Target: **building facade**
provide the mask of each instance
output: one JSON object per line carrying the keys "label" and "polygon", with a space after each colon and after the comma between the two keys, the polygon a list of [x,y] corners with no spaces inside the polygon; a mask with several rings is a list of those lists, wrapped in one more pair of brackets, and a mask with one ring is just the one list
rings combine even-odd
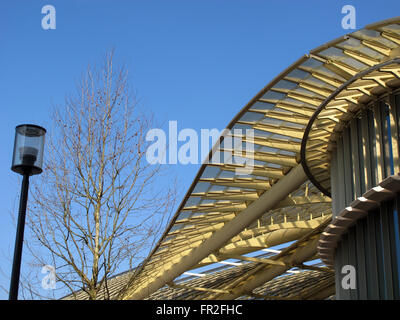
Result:
{"label": "building facade", "polygon": [[[202,299],[324,299],[334,295],[338,299],[399,299],[399,275],[400,243],[399,239],[400,171],[399,147],[400,121],[400,17],[370,24],[363,29],[331,41],[311,51],[290,66],[263,88],[228,124],[227,129],[251,129],[255,132],[253,141],[243,140],[239,150],[226,144],[226,135],[222,136],[210,152],[210,159],[217,153],[237,154],[254,159],[253,171],[244,175],[237,174],[242,164],[223,160],[219,163],[203,163],[179,208],[159,241],[148,257],[130,276],[116,297],[120,299],[146,299],[162,292],[169,292],[169,296]],[[293,279],[293,273],[301,273],[305,282],[311,274],[307,269],[314,270],[313,276],[319,280],[301,290],[287,288],[285,292],[275,293],[269,286],[278,276],[281,281]],[[252,144],[252,154],[242,154],[246,144]]]}

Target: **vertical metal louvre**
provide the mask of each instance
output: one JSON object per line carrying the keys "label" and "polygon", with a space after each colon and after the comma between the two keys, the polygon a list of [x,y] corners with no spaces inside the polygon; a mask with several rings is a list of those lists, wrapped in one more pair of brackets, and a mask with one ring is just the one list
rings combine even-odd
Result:
{"label": "vertical metal louvre", "polygon": [[[331,182],[333,214],[334,216],[358,197],[390,175],[399,173],[400,164],[399,160],[400,94],[388,96],[381,100],[376,101],[365,110],[361,111],[348,125],[343,131],[341,136],[336,143],[336,149],[332,151],[331,172]],[[338,244],[335,254],[336,284],[336,299],[400,299],[400,281],[399,277],[400,269],[400,245],[399,226],[400,194],[395,199],[382,203],[380,207],[368,213],[366,217],[357,221],[342,238]],[[344,289],[341,283],[343,266],[347,264],[356,267],[356,290]]]}

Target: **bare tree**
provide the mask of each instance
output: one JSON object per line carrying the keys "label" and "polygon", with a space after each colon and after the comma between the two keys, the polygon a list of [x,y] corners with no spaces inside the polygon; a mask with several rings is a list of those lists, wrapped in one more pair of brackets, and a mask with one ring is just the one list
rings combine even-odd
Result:
{"label": "bare tree", "polygon": [[[163,188],[157,183],[161,173],[160,166],[152,165],[146,162],[146,151],[149,145],[145,138],[146,133],[152,125],[152,117],[139,111],[128,83],[127,70],[122,67],[116,67],[113,52],[109,52],[106,56],[100,69],[89,67],[78,84],[76,93],[66,99],[65,105],[55,109],[53,116],[54,127],[48,134],[46,143],[47,147],[44,170],[32,189],[27,225],[29,226],[31,238],[28,245],[37,265],[53,265],[56,270],[57,283],[61,283],[73,293],[77,290],[83,290],[89,299],[97,299],[100,290],[106,283],[106,279],[115,274],[123,266],[131,269],[151,246],[158,235],[164,220],[170,214],[174,201],[174,187]],[[106,289],[103,298],[109,298]]]}

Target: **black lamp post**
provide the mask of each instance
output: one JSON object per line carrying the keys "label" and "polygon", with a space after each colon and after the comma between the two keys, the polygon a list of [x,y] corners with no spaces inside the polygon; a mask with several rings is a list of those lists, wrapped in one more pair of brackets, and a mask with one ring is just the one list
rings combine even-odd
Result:
{"label": "black lamp post", "polygon": [[18,292],[23,242],[25,222],[29,183],[29,176],[42,173],[42,168],[44,145],[46,130],[40,126],[28,124],[16,126],[16,129],[12,165],[11,169],[15,172],[23,175],[21,190],[17,228],[10,287],[9,296],[9,300],[18,300]]}

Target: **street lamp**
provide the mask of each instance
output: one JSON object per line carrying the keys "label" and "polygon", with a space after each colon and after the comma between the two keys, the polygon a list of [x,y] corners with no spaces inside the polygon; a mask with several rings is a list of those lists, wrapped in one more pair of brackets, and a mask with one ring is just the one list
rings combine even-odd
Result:
{"label": "street lamp", "polygon": [[24,124],[16,127],[12,164],[11,168],[13,171],[23,175],[21,190],[17,228],[11,279],[9,296],[9,300],[18,300],[18,292],[22,251],[24,232],[26,211],[29,183],[29,176],[39,174],[42,172],[42,168],[44,145],[46,130],[40,126],[29,124]]}

